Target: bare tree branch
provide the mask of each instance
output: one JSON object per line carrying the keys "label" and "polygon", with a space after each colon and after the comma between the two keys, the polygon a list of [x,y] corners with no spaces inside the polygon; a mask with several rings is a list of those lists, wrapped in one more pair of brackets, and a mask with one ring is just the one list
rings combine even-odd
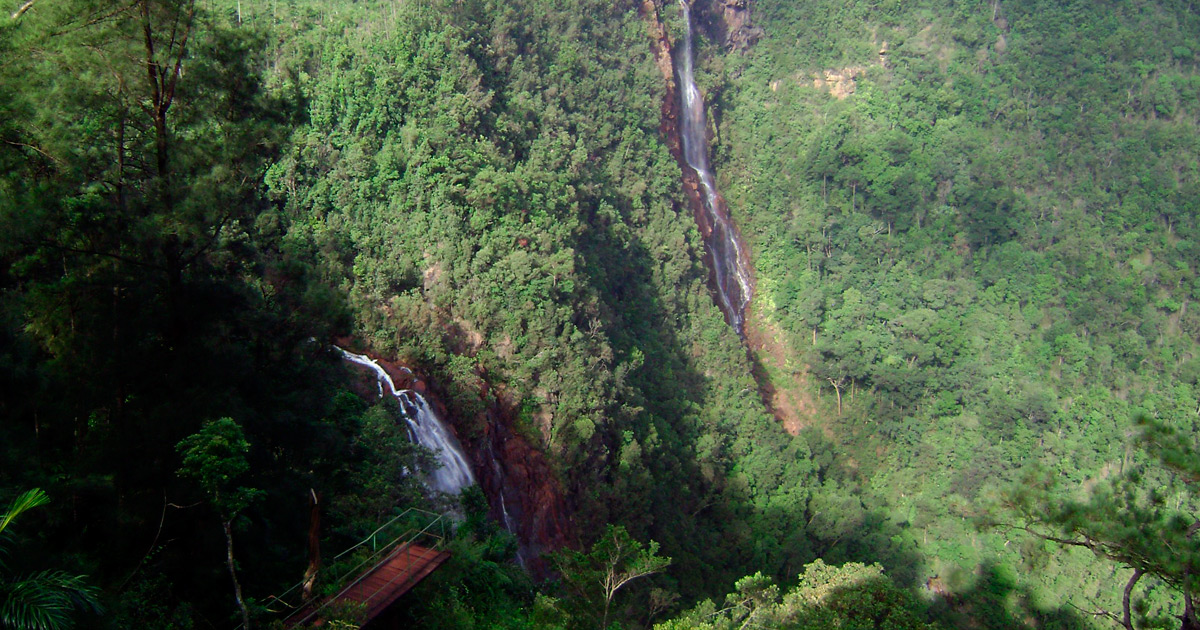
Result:
{"label": "bare tree branch", "polygon": [[26,12],[35,4],[36,0],[29,0],[20,7],[17,11],[12,14],[11,18],[14,20],[18,19]]}
{"label": "bare tree branch", "polygon": [[108,258],[136,266],[153,269],[161,270],[162,266],[113,253],[91,250],[81,249],[44,241],[37,243],[33,243],[26,241],[22,244],[44,247],[64,252]]}
{"label": "bare tree branch", "polygon": [[5,143],[13,146],[31,149],[49,159],[57,164],[62,165],[63,161],[38,147],[30,144],[5,140]]}
{"label": "bare tree branch", "polygon": [[83,22],[76,25],[67,24],[67,28],[51,32],[48,37],[56,37],[96,25],[109,19],[131,10],[137,6],[136,2],[122,5],[116,9],[107,13],[102,13],[98,11],[87,17]]}

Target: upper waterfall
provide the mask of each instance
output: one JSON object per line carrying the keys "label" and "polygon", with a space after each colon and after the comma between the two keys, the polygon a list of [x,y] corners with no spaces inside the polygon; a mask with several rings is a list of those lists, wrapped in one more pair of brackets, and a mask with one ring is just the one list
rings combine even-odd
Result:
{"label": "upper waterfall", "polygon": [[716,187],[714,176],[708,159],[707,128],[703,99],[695,83],[693,69],[694,61],[692,25],[688,0],[679,0],[686,27],[682,47],[677,60],[682,105],[680,133],[685,161],[699,179],[703,206],[711,231],[705,238],[711,257],[720,306],[739,335],[744,336],[744,310],[752,298],[752,286],[748,267],[749,263],[735,228],[730,221],[723,199]]}
{"label": "upper waterfall", "polygon": [[427,483],[433,490],[457,495],[462,489],[475,483],[475,479],[467,460],[453,436],[424,398],[416,391],[408,389],[398,391],[392,378],[377,362],[364,355],[355,354],[334,346],[347,361],[369,368],[376,374],[381,396],[386,393],[396,398],[408,427],[410,437],[416,442],[432,451],[438,464],[435,470],[427,471]]}

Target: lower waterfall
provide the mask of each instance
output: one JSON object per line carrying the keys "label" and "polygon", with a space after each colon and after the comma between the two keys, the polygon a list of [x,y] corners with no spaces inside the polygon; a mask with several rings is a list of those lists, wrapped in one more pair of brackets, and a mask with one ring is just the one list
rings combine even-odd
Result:
{"label": "lower waterfall", "polygon": [[433,490],[449,494],[459,494],[463,488],[475,484],[475,478],[458,442],[421,394],[411,389],[397,390],[391,376],[375,361],[364,355],[354,354],[334,345],[345,360],[371,369],[376,376],[381,396],[387,394],[396,398],[410,435],[413,441],[427,448],[434,454],[437,468],[426,472],[426,484]]}

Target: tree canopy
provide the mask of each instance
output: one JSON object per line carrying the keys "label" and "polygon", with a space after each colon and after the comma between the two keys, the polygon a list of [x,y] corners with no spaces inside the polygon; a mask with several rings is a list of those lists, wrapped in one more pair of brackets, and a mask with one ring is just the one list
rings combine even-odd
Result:
{"label": "tree canopy", "polygon": [[[1200,409],[1199,133],[1200,16],[1182,0],[693,2],[697,81],[707,104],[713,170],[754,262],[756,289],[743,344],[713,303],[700,238],[672,150],[669,58],[656,48],[680,38],[683,14],[673,2],[190,0],[15,0],[0,22],[0,488],[9,496],[40,487],[56,500],[36,511],[36,534],[19,538],[3,575],[91,575],[109,627],[191,628],[266,622],[277,595],[312,567],[311,548],[346,548],[406,508],[430,504],[416,474],[429,455],[408,441],[396,409],[328,350],[336,340],[415,371],[479,469],[504,480],[463,496],[452,561],[395,614],[417,626],[740,627],[1045,627],[1150,626],[1192,620],[1196,409]],[[561,527],[558,573],[537,586],[520,576],[526,550],[551,551],[527,532],[550,522]],[[1139,448],[1130,448],[1128,418],[1145,415]],[[1035,534],[977,526],[984,520],[1018,525]]]}

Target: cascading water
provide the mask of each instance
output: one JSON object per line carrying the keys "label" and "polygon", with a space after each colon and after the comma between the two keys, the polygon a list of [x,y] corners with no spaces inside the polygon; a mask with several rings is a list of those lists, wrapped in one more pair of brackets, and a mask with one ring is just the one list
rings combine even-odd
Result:
{"label": "cascading water", "polygon": [[369,368],[375,373],[381,396],[386,392],[396,398],[407,425],[410,437],[414,441],[432,451],[438,465],[436,469],[428,472],[426,482],[433,490],[450,494],[459,494],[463,488],[475,484],[475,478],[460,447],[455,439],[423,397],[415,391],[408,389],[398,391],[391,376],[375,361],[363,355],[355,354],[334,345],[334,347],[347,361]]}
{"label": "cascading water", "polygon": [[711,257],[720,305],[739,336],[744,336],[744,311],[752,296],[752,289],[747,258],[715,182],[708,158],[706,134],[707,128],[703,100],[694,80],[693,68],[692,25],[688,0],[679,0],[686,27],[682,49],[676,64],[682,89],[682,110],[680,132],[685,160],[700,181],[702,203],[711,231],[705,239]]}
{"label": "cascading water", "polygon": [[[509,513],[505,493],[505,475],[492,445],[489,440],[487,449],[493,475],[498,483],[498,495],[502,518],[505,529],[519,538],[519,525]],[[521,567],[527,567],[522,543],[518,540],[516,558]]]}

